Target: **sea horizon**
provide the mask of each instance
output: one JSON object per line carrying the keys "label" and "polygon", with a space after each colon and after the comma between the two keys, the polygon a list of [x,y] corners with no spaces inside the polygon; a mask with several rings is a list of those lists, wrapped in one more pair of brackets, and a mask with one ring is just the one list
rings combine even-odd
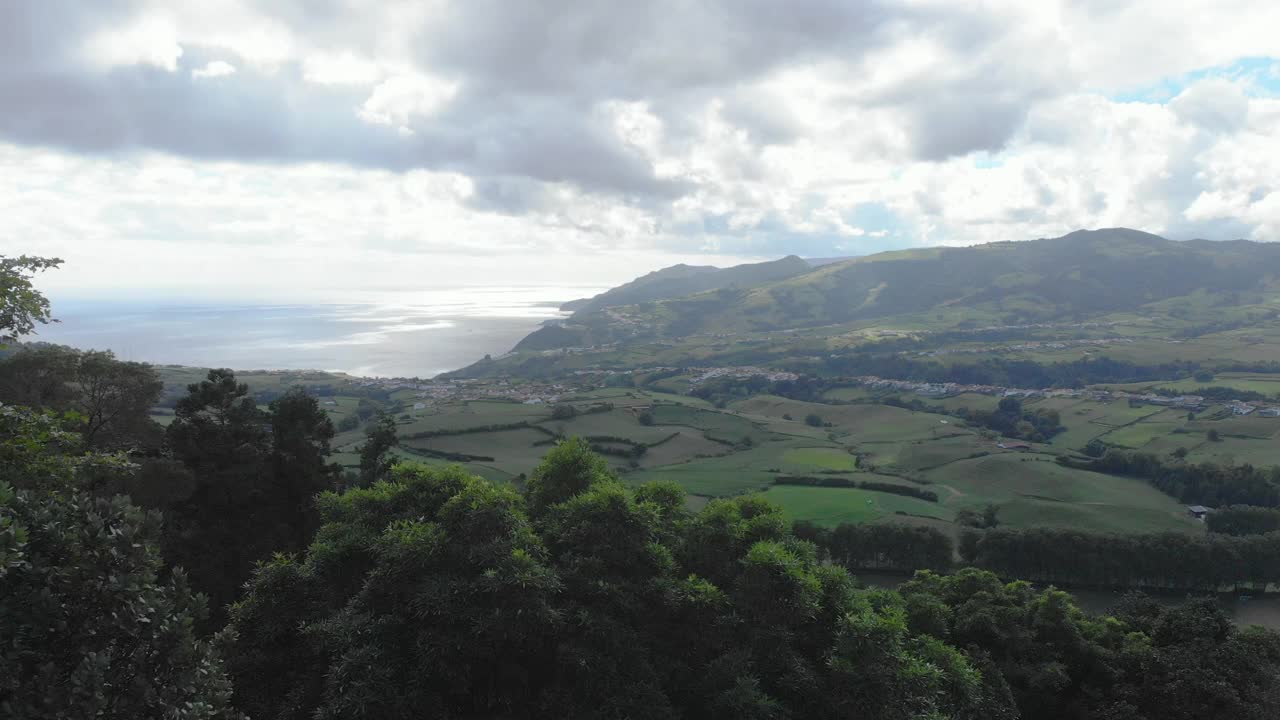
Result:
{"label": "sea horizon", "polygon": [[53,298],[55,323],[41,326],[24,342],[47,342],[88,350],[111,350],[119,359],[153,364],[232,368],[236,370],[320,370],[362,377],[427,378],[467,366],[487,356],[501,356],[545,321],[568,316],[558,309],[558,304],[604,291],[603,287],[505,286],[468,287],[370,294],[348,302],[299,302],[222,300]]}

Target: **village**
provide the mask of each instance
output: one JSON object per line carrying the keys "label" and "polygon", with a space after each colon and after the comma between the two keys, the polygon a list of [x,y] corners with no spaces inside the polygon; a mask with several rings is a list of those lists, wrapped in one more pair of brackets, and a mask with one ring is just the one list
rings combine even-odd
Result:
{"label": "village", "polygon": [[[800,377],[797,373],[753,366],[693,367],[654,366],[627,370],[589,368],[577,370],[555,381],[521,380],[515,381],[505,378],[446,379],[363,378],[355,382],[359,387],[380,389],[387,392],[410,391],[416,400],[415,410],[435,403],[490,399],[503,399],[530,404],[555,403],[564,395],[595,390],[608,385],[612,377],[677,372],[688,377],[690,390],[712,379],[761,377],[771,382],[795,381]],[[1121,400],[1188,410],[1194,412],[1202,411],[1211,404],[1203,396],[1192,394],[1171,396],[1150,392],[1136,392],[1087,388],[1036,389],[944,382],[939,383],[902,380],[867,375],[837,378],[839,384],[938,397],[970,393],[1001,397],[1082,399],[1104,402]],[[1231,400],[1224,404],[1235,416],[1280,417],[1280,402]]]}
{"label": "village", "polygon": [[[887,389],[939,397],[970,393],[1007,397],[1034,398],[1063,398],[1084,399],[1104,402],[1123,400],[1196,411],[1204,410],[1209,404],[1204,397],[1192,394],[1173,396],[1166,396],[1151,392],[1144,393],[1085,388],[1033,389],[1018,388],[990,385],[973,385],[950,382],[938,383],[896,380],[872,376],[841,377],[841,382],[878,389]],[[1247,416],[1256,412],[1259,416],[1280,417],[1280,405],[1273,402],[1232,400],[1225,404],[1235,416]]]}

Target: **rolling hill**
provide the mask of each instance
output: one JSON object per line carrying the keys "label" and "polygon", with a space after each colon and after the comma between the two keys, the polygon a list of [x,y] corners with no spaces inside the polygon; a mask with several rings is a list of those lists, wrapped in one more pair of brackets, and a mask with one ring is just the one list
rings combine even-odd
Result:
{"label": "rolling hill", "polygon": [[796,256],[792,255],[773,261],[740,265],[723,269],[711,266],[676,265],[652,272],[625,284],[590,298],[572,301],[561,306],[561,310],[587,313],[615,306],[622,306],[681,297],[701,292],[732,287],[750,287],[799,275],[809,270],[812,265]]}
{"label": "rolling hill", "polygon": [[705,291],[675,297],[676,285],[649,283],[646,305],[617,305],[627,294],[619,292],[609,308],[586,306],[561,326],[545,328],[527,338],[517,349],[587,346],[636,340],[678,339],[697,334],[762,332],[824,327],[889,318],[922,320],[948,327],[1086,320],[1110,313],[1151,311],[1213,320],[1229,308],[1266,306],[1280,291],[1280,244],[1248,242],[1172,241],[1133,229],[1078,231],[1058,238],[951,248],[931,248],[889,252],[828,264],[779,279],[727,284]]}

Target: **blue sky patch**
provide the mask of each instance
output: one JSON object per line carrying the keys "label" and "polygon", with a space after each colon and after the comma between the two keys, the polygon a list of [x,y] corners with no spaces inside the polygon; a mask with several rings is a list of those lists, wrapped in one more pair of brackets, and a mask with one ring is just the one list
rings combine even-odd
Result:
{"label": "blue sky patch", "polygon": [[1119,102],[1167,103],[1192,84],[1207,78],[1221,78],[1241,82],[1245,85],[1247,95],[1254,97],[1280,97],[1280,58],[1261,56],[1242,58],[1228,64],[1195,70],[1176,77],[1166,78],[1156,84],[1109,96],[1113,100]]}

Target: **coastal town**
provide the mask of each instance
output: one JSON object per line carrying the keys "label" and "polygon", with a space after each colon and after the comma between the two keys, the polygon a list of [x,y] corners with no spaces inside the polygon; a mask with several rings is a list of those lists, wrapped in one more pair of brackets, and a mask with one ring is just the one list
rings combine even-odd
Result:
{"label": "coastal town", "polygon": [[[547,381],[498,378],[442,379],[363,378],[355,381],[360,387],[377,388],[388,392],[409,391],[423,408],[434,403],[489,399],[504,399],[531,404],[553,403],[570,394],[595,390],[611,385],[634,386],[633,377],[675,373],[687,379],[689,391],[714,379],[744,379],[758,377],[771,382],[795,381],[801,377],[797,373],[753,366],[695,367],[656,366],[624,370],[591,368],[577,370],[562,378]],[[978,394],[998,397],[1083,399],[1102,402],[1127,401],[1199,412],[1213,404],[1201,395],[1191,394],[1170,395],[1147,391],[1143,392],[1094,388],[1068,388],[1036,389],[949,382],[922,382],[863,375],[832,378],[834,384],[882,391],[903,392],[938,398],[964,394]],[[1280,417],[1280,401],[1234,399],[1223,403],[1234,416]]]}

